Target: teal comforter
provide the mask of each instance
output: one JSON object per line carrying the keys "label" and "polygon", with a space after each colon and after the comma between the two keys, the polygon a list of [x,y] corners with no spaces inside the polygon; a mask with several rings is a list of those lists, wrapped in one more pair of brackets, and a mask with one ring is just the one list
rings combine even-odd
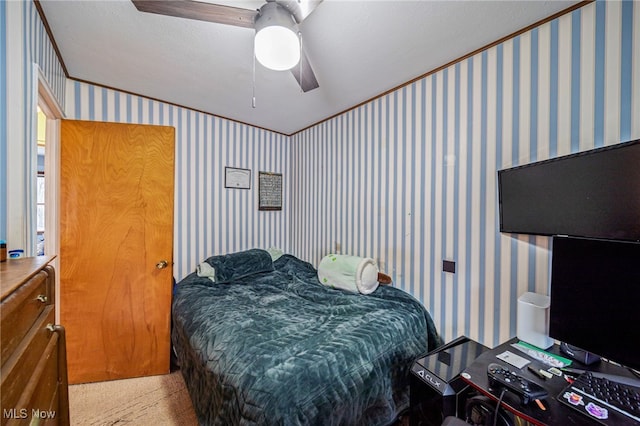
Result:
{"label": "teal comforter", "polygon": [[[371,295],[355,294],[322,286],[312,265],[287,254],[274,261],[272,271],[248,273],[240,252],[236,262],[244,268],[238,278],[221,285],[192,273],[178,284],[174,293],[172,338],[180,367],[201,425],[232,425],[239,424],[272,425],[385,425],[393,422],[400,411],[408,407],[409,369],[413,360],[441,343],[429,314],[419,302],[407,293],[391,286],[381,286]],[[252,250],[247,259],[252,262],[257,252]]]}

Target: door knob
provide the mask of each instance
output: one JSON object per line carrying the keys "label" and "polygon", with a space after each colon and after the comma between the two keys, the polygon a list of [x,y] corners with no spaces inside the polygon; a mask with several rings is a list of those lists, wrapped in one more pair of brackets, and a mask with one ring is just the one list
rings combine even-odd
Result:
{"label": "door knob", "polygon": [[168,262],[166,260],[162,260],[156,264],[156,268],[159,269],[163,269],[167,267],[168,266]]}

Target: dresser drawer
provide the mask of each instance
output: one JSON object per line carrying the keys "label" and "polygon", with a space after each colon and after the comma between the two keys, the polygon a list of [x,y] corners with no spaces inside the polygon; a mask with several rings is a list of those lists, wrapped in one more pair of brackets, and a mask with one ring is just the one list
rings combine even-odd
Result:
{"label": "dresser drawer", "polygon": [[1,353],[1,365],[4,365],[25,337],[39,316],[49,304],[49,296],[52,292],[48,287],[50,282],[48,274],[44,271],[40,271],[6,298],[2,304],[2,309],[0,313],[0,321],[3,325],[0,329]]}
{"label": "dresser drawer", "polygon": [[24,424],[27,419],[31,425],[57,424],[59,413],[57,404],[52,401],[53,397],[57,402],[58,374],[58,356],[59,336],[57,333],[53,333],[30,378],[26,383],[22,395],[15,408],[27,418],[23,419],[10,419],[6,425],[13,425]]}
{"label": "dresser drawer", "polygon": [[47,324],[54,324],[55,318],[54,308],[51,305],[46,307],[34,325],[20,344],[2,367],[1,372],[1,405],[3,409],[15,409],[23,408],[17,406],[22,394],[25,390],[27,385],[31,379],[52,337],[56,337],[53,332],[47,329]]}
{"label": "dresser drawer", "polygon": [[55,324],[55,269],[50,263],[55,256],[36,256],[0,262],[0,359],[0,405],[2,413],[0,417],[0,426],[9,424],[52,425],[69,426],[65,328]]}

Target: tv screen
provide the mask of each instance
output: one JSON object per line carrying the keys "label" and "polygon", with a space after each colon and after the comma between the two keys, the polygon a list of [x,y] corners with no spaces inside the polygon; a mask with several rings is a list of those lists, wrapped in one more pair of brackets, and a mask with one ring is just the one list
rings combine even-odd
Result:
{"label": "tv screen", "polygon": [[640,241],[640,140],[615,145],[498,171],[500,222],[500,232],[545,235],[564,235],[610,239]]}
{"label": "tv screen", "polygon": [[640,369],[640,352],[638,346],[640,339],[640,243],[578,238],[554,237],[552,243],[552,263],[550,293],[549,333],[551,337],[634,369]]}

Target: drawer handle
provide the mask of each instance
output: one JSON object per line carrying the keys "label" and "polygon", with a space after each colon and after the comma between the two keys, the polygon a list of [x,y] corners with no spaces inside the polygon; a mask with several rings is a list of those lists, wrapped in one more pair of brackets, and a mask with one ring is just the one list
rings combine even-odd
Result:
{"label": "drawer handle", "polygon": [[38,295],[36,299],[37,300],[43,303],[47,303],[48,299],[47,296],[43,295]]}
{"label": "drawer handle", "polygon": [[57,325],[50,323],[48,324],[47,324],[45,328],[49,331],[52,332],[58,332],[63,328],[59,325]]}

